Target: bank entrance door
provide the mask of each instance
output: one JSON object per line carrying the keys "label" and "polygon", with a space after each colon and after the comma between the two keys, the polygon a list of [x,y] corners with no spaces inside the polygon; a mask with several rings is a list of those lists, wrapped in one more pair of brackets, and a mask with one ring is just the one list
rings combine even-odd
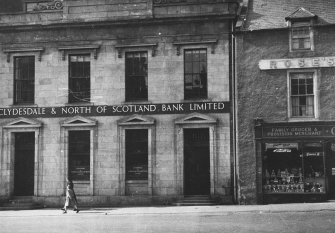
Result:
{"label": "bank entrance door", "polygon": [[200,128],[196,129],[184,129],[184,195],[210,195],[210,166],[209,135],[209,128]]}
{"label": "bank entrance door", "polygon": [[23,133],[15,133],[14,136],[15,141],[14,156],[15,156],[14,163],[14,196],[32,196],[34,193],[34,165],[35,143],[35,132],[25,132]]}

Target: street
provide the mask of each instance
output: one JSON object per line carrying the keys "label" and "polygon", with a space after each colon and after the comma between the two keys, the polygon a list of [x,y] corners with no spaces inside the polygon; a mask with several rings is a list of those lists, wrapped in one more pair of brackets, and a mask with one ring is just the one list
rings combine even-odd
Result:
{"label": "street", "polygon": [[308,206],[303,208],[299,205],[300,209],[291,205],[286,211],[282,211],[287,205],[279,205],[271,209],[267,206],[263,207],[220,206],[202,207],[198,206],[194,207],[154,207],[110,208],[84,209],[77,214],[71,210],[65,215],[60,210],[52,209],[13,211],[0,211],[0,233],[12,232],[19,233],[48,233],[65,232],[73,233],[124,232],[133,232],[131,233],[143,232],[147,233],[154,232],[176,232],[181,233],[208,232],[212,233],[217,232],[254,232],[261,233],[259,232],[312,233],[331,233],[335,232],[335,209],[327,208],[318,208],[315,204],[312,209]]}

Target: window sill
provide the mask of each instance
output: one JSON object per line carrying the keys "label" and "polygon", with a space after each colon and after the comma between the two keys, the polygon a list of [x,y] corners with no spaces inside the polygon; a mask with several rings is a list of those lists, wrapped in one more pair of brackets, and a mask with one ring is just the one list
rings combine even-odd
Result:
{"label": "window sill", "polygon": [[126,183],[129,184],[147,184],[148,182],[147,178],[146,180],[126,180]]}
{"label": "window sill", "polygon": [[92,102],[76,102],[74,103],[65,103],[66,106],[81,106],[94,105],[94,103]]}
{"label": "window sill", "polygon": [[75,184],[90,184],[90,181],[84,181],[86,180],[80,181],[74,181],[76,180],[72,181],[74,185]]}
{"label": "window sill", "polygon": [[32,104],[34,103],[30,104],[26,103],[28,104],[16,104],[10,105],[8,106],[12,108],[21,107],[38,107],[38,105],[36,104]]}
{"label": "window sill", "polygon": [[181,100],[181,102],[186,102],[184,103],[193,102],[207,102],[212,101],[212,100],[206,97],[207,98],[200,98],[186,99]]}
{"label": "window sill", "polygon": [[314,51],[310,49],[308,50],[291,50],[289,56],[292,57],[299,57],[303,56],[306,57],[310,56],[311,57],[315,56],[315,51]]}
{"label": "window sill", "polygon": [[287,121],[292,122],[296,122],[307,121],[305,122],[310,121],[319,121],[319,119],[314,117],[296,117],[292,118],[292,117]]}
{"label": "window sill", "polygon": [[121,103],[123,104],[151,104],[152,102],[148,100],[128,100],[130,101],[125,101]]}

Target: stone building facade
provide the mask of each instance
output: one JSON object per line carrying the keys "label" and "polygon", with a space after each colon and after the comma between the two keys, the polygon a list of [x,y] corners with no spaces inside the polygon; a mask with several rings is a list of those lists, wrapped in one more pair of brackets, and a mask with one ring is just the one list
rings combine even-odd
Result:
{"label": "stone building facade", "polygon": [[139,0],[134,1],[114,0],[73,0],[55,1],[25,0],[23,8],[25,12],[0,14],[0,125],[1,129],[0,180],[0,196],[3,201],[18,196],[32,196],[35,201],[48,206],[62,205],[65,193],[66,178],[72,179],[80,203],[91,205],[108,205],[170,203],[187,195],[206,195],[223,203],[233,203],[233,159],[231,151],[231,95],[230,91],[231,73],[230,46],[232,25],[236,15],[237,4],[233,1],[197,1],[193,0],[179,1]]}
{"label": "stone building facade", "polygon": [[333,1],[296,1],[254,0],[245,2],[236,28],[236,70],[237,134],[238,186],[241,200],[247,203],[277,203],[303,201],[320,201],[335,198],[335,176],[334,99],[335,51],[334,47],[335,27],[335,6]]}

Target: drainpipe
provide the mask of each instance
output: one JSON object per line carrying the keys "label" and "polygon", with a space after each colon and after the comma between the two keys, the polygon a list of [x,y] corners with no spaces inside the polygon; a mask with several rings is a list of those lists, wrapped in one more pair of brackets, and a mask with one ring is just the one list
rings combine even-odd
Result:
{"label": "drainpipe", "polygon": [[238,191],[239,187],[238,182],[238,169],[237,146],[237,139],[236,141],[237,133],[237,119],[236,106],[237,108],[236,96],[237,92],[236,91],[236,66],[235,64],[236,60],[235,55],[236,57],[235,32],[235,20],[231,20],[230,29],[230,36],[229,40],[230,46],[230,64],[231,86],[231,101],[232,111],[231,109],[232,117],[232,134],[231,132],[232,139],[232,143],[233,165],[233,197],[233,201],[236,205],[238,202]]}

